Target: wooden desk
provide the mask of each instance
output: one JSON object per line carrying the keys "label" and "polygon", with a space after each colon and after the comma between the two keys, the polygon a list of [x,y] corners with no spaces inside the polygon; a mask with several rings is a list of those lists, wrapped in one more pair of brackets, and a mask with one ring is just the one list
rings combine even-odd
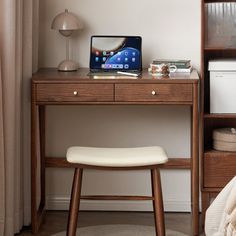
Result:
{"label": "wooden desk", "polygon": [[[52,105],[58,105],[103,104],[110,104],[115,105],[119,104],[128,105],[132,104],[181,105],[186,105],[191,107],[191,158],[179,158],[171,159],[163,168],[174,169],[191,169],[191,185],[192,229],[193,235],[199,235],[199,159],[198,154],[199,150],[198,113],[198,100],[199,78],[197,72],[193,71],[191,75],[179,74],[175,76],[163,78],[157,78],[150,76],[146,71],[139,79],[94,79],[88,76],[87,77],[88,69],[81,69],[77,72],[59,72],[55,69],[42,69],[33,75],[32,82],[31,125],[31,146],[32,170],[31,174],[32,188],[32,229],[33,233],[37,233],[42,221],[45,205],[45,167],[51,167],[72,168],[74,165],[67,163],[65,158],[45,157],[45,106]],[[37,185],[38,182],[37,171],[40,172],[41,197],[39,207],[37,203],[37,196],[39,195]]]}

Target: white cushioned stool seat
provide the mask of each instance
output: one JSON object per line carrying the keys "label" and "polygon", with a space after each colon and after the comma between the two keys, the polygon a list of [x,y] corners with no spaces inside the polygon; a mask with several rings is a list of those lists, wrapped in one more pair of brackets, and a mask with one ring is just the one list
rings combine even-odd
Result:
{"label": "white cushioned stool seat", "polygon": [[109,148],[87,147],[75,146],[68,148],[66,158],[67,156],[67,161],[71,163],[75,163],[85,165],[95,166],[110,167],[129,167],[148,166],[162,164],[167,162],[168,158],[165,151],[162,147],[158,146],[145,147],[129,148]]}
{"label": "white cushioned stool seat", "polygon": [[[161,236],[165,236],[165,230],[164,211],[162,193],[161,179],[159,165],[163,164],[168,161],[168,159],[165,150],[161,147],[157,146],[130,148],[109,148],[87,147],[74,146],[67,149],[67,161],[71,163],[76,164],[75,169],[71,194],[70,208],[69,212],[67,230],[67,236],[76,236],[76,231],[78,219],[78,215],[80,203],[80,199],[97,200],[140,200],[153,200],[153,205],[156,235]],[[94,168],[120,170],[150,169],[151,176],[152,196],[125,196],[103,195],[81,196],[82,180],[84,168]]]}

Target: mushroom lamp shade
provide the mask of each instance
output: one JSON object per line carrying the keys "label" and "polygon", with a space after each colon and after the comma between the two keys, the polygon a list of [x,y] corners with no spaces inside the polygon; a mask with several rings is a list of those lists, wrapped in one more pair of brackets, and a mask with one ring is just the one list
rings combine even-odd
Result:
{"label": "mushroom lamp shade", "polygon": [[83,26],[82,22],[80,22],[76,16],[71,13],[66,9],[65,12],[59,14],[54,18],[52,23],[51,28],[59,31],[61,35],[65,36],[66,38],[66,59],[61,62],[58,67],[58,70],[61,71],[74,71],[78,69],[78,63],[77,63],[72,60],[70,60],[69,49],[69,35],[70,37],[73,33],[73,32],[83,28]]}

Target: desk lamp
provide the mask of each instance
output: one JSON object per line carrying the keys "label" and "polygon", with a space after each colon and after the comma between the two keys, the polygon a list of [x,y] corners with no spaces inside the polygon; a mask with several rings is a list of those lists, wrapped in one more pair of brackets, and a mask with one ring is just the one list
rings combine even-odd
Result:
{"label": "desk lamp", "polygon": [[53,20],[51,27],[52,29],[59,30],[60,34],[62,34],[65,38],[66,36],[66,59],[61,62],[58,66],[58,70],[61,71],[75,71],[78,69],[78,65],[75,61],[71,60],[70,61],[69,48],[69,38],[73,33],[73,32],[83,28],[82,22],[81,22],[72,14],[66,9],[65,12],[58,14]]}

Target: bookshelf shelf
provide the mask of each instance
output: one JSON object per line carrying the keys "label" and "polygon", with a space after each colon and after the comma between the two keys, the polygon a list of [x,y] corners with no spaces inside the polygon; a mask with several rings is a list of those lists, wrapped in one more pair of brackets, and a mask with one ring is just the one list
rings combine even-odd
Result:
{"label": "bookshelf shelf", "polygon": [[236,119],[236,114],[221,114],[223,113],[219,114],[206,114],[208,113],[204,114],[204,118],[207,119]]}
{"label": "bookshelf shelf", "polygon": [[236,127],[236,114],[210,114],[210,75],[208,69],[208,61],[214,59],[236,59],[236,26],[233,21],[236,17],[236,1],[212,0],[202,0],[202,35],[201,68],[201,109],[202,133],[201,164],[201,179],[202,201],[203,223],[204,221],[205,211],[208,207],[210,203],[210,198],[214,192],[214,194],[218,192],[229,182],[232,177],[236,175],[236,152],[227,152],[214,150],[213,148],[212,134],[214,129],[226,127]]}
{"label": "bookshelf shelf", "polygon": [[210,47],[205,47],[204,50],[207,51],[223,51],[221,52],[228,51],[236,51],[236,47],[232,48],[220,47],[212,47],[208,46]]}
{"label": "bookshelf shelf", "polygon": [[205,152],[205,156],[212,156],[210,157],[218,156],[220,157],[225,155],[229,155],[232,156],[230,155],[236,156],[236,152],[231,152],[219,151],[212,149],[207,150]]}

